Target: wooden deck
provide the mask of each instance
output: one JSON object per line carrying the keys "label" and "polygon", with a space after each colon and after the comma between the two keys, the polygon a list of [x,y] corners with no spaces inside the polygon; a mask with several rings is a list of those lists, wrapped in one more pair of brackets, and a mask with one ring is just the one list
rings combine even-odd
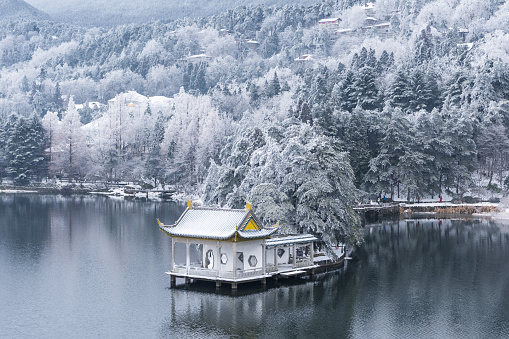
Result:
{"label": "wooden deck", "polygon": [[275,281],[282,279],[296,278],[306,276],[313,276],[318,273],[324,272],[342,267],[344,263],[345,257],[344,255],[336,261],[328,260],[320,261],[313,264],[310,262],[306,265],[295,265],[296,267],[290,264],[282,265],[279,266],[277,271],[262,273],[264,272],[259,272],[259,274],[246,276],[239,271],[239,277],[232,277],[213,275],[207,275],[187,273],[175,271],[166,272],[164,273],[170,276],[170,287],[176,287],[176,278],[181,278],[185,280],[185,284],[189,285],[192,280],[207,281],[216,283],[216,288],[220,288],[223,283],[231,284],[231,290],[237,290],[239,284],[244,283],[259,281],[265,286],[267,279],[272,279]]}

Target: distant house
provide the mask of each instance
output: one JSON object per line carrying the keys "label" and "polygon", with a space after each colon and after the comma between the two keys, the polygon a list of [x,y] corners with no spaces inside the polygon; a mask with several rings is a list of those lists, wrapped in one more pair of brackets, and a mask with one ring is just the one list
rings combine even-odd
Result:
{"label": "distant house", "polygon": [[256,50],[260,47],[260,43],[258,41],[250,39],[249,39],[247,40],[246,41],[247,47],[252,50]]}
{"label": "distant house", "polygon": [[378,20],[376,18],[372,17],[367,17],[364,19],[366,24],[368,25],[372,25],[376,24]]}
{"label": "distant house", "polygon": [[112,99],[108,100],[108,109],[112,109],[119,106],[123,107],[127,107],[145,109],[148,101],[148,98],[140,94],[135,91],[128,91],[127,93],[121,94]]}
{"label": "distant house", "polygon": [[461,49],[466,50],[468,51],[472,49],[473,45],[473,43],[459,43],[461,44],[457,44],[457,47]]}
{"label": "distant house", "polygon": [[467,28],[460,28],[459,30],[458,28],[458,33],[461,41],[465,42],[466,40],[466,38],[469,33],[469,29]]}
{"label": "distant house", "polygon": [[[108,108],[112,109],[120,107],[126,109],[128,109],[132,111],[141,113],[145,111],[149,104],[153,113],[157,111],[163,111],[171,106],[173,102],[173,99],[168,97],[160,96],[147,97],[140,94],[135,91],[129,91],[129,92],[120,94],[113,98],[108,101]],[[89,103],[89,108],[93,104],[97,103]]]}
{"label": "distant house", "polygon": [[309,62],[314,60],[313,56],[310,54],[304,54],[294,59],[294,61],[299,62]]}
{"label": "distant house", "polygon": [[319,27],[325,27],[332,30],[336,30],[341,20],[340,18],[325,18],[327,19],[323,19],[319,20],[318,25],[319,23]]}
{"label": "distant house", "polygon": [[219,35],[222,36],[232,35],[234,33],[233,31],[226,28],[223,28],[219,30]]}
{"label": "distant house", "polygon": [[386,23],[382,23],[374,25],[374,27],[379,35],[386,35],[391,33],[391,26],[390,22],[384,22]]}
{"label": "distant house", "polygon": [[188,62],[198,62],[207,61],[211,59],[211,57],[205,54],[195,54],[197,55],[193,55],[189,56],[186,58]]}
{"label": "distant house", "polygon": [[375,13],[375,7],[374,3],[369,2],[371,3],[366,3],[362,8],[367,16],[373,16]]}
{"label": "distant house", "polygon": [[344,29],[339,29],[335,31],[335,34],[338,36],[342,36],[351,35],[355,34],[356,30],[348,28]]}

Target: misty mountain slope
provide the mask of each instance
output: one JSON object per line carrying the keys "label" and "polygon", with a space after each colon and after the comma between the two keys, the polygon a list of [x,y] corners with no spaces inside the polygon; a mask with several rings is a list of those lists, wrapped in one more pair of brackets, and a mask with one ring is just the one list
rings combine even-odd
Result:
{"label": "misty mountain slope", "polygon": [[243,0],[227,1],[215,0],[201,1],[197,0],[177,1],[171,1],[157,0],[153,1],[119,0],[106,1],[100,0],[83,1],[73,0],[28,0],[30,4],[37,8],[42,8],[50,14],[55,20],[90,26],[110,26],[129,23],[140,23],[157,20],[173,20],[179,18],[208,16],[243,5],[252,5],[263,4],[270,5],[301,4],[310,5],[318,1],[292,0]]}
{"label": "misty mountain slope", "polygon": [[23,18],[26,19],[35,19],[42,20],[49,19],[49,15],[37,9],[24,1],[20,0],[0,0],[0,20],[6,20]]}

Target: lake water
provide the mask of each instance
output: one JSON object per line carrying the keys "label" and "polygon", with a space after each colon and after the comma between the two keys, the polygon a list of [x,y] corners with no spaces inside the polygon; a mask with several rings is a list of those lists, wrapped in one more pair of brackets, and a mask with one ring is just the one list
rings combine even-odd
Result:
{"label": "lake water", "polygon": [[417,338],[505,338],[509,337],[509,226],[486,220],[406,220],[382,223],[366,229],[366,242],[356,253],[345,269],[321,275],[315,280],[297,281],[279,285],[271,284],[264,291],[258,283],[241,286],[234,296],[226,286],[218,293],[213,293],[215,285],[204,283],[170,289],[166,274],[170,264],[171,240],[156,228],[156,216],[167,223],[173,222],[184,209],[183,205],[161,202],[126,201],[99,197],[68,197],[4,193],[0,198],[0,338],[190,338]]}

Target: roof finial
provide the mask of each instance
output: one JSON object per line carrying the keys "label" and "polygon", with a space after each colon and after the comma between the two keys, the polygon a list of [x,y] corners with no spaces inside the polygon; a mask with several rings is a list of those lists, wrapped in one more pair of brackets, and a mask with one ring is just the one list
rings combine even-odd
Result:
{"label": "roof finial", "polygon": [[189,199],[187,202],[188,209],[192,209],[192,199]]}
{"label": "roof finial", "polygon": [[246,202],[246,210],[252,210],[252,205],[250,203]]}

